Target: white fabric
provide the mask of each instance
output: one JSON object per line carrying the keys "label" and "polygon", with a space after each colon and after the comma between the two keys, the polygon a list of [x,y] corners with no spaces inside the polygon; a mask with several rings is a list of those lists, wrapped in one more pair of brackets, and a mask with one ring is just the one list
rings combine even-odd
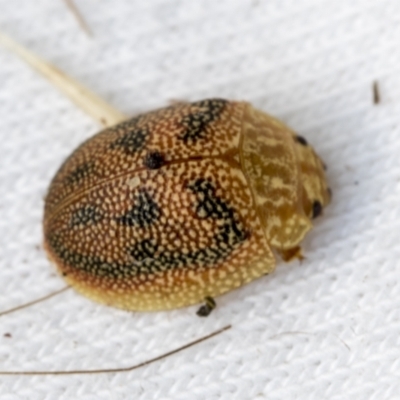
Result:
{"label": "white fabric", "polygon": [[[133,114],[167,104],[171,100],[193,100],[214,96],[248,100],[259,108],[278,116],[308,139],[328,165],[328,179],[333,192],[333,201],[304,243],[305,262],[279,265],[275,273],[217,299],[218,307],[207,320],[195,316],[196,307],[159,313],[129,313],[96,304],[71,291],[25,310],[0,317],[0,370],[26,370],[104,368],[129,366],[166,352],[230,323],[232,330],[169,358],[128,373],[96,375],[0,377],[0,400],[35,399],[228,399],[318,399],[384,400],[400,398],[400,116],[400,2],[395,0],[200,0],[194,1],[164,0],[75,1],[95,35],[89,39],[62,0],[0,0],[0,29],[92,89],[125,113]],[[42,296],[63,286],[40,246],[43,198],[49,181],[62,161],[78,144],[98,130],[98,125],[16,57],[0,47],[0,240],[0,311]],[[373,105],[372,80],[379,81],[381,104]]]}

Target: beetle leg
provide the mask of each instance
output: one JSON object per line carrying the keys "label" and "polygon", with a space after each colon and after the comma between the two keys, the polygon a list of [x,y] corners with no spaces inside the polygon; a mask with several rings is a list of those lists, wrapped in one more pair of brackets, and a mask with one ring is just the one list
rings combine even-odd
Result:
{"label": "beetle leg", "polygon": [[208,296],[206,296],[204,300],[205,300],[205,304],[201,306],[198,310],[196,314],[201,317],[207,317],[216,306],[216,302],[215,301],[212,297]]}
{"label": "beetle leg", "polygon": [[285,262],[289,262],[295,260],[293,259],[298,259],[301,261],[305,258],[302,254],[301,248],[300,246],[296,246],[296,247],[290,249],[282,250],[277,250],[277,251],[280,256]]}

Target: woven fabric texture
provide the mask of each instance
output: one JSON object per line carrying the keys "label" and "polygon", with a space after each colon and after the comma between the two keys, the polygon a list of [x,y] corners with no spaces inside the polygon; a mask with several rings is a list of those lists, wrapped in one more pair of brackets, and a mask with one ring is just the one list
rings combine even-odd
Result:
{"label": "woven fabric texture", "polygon": [[[61,376],[0,376],[0,400],[131,399],[221,399],[400,400],[400,94],[400,2],[391,0],[200,0],[196,1],[164,0],[75,1],[94,35],[90,37],[80,27],[64,0],[0,0],[0,30],[86,85],[129,116],[168,104],[172,100],[194,100],[213,96],[245,100],[285,121],[313,145],[328,166],[327,175],[334,199],[304,242],[305,261],[279,265],[274,273],[217,299],[218,307],[206,320],[195,316],[196,307],[158,313],[130,313],[99,305],[69,291],[28,309],[0,317],[0,369],[4,371],[93,369],[129,366],[154,357],[231,323],[233,328],[219,336],[166,359],[131,372]],[[81,142],[95,133],[99,126],[20,59],[0,47],[0,312],[61,288],[64,284],[43,252],[41,224],[44,197],[48,183],[64,158]],[[380,89],[380,103],[374,105],[372,86],[376,79]]]}

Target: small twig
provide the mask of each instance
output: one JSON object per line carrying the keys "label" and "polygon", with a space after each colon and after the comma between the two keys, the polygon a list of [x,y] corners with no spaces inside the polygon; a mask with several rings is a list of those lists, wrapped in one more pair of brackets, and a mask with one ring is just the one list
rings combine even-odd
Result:
{"label": "small twig", "polygon": [[83,370],[59,371],[0,371],[0,375],[61,375],[84,374],[94,374],[107,373],[128,372],[150,364],[175,354],[188,348],[211,338],[231,328],[231,325],[228,325],[208,335],[191,342],[178,348],[151,359],[135,365],[133,366],[122,368],[105,369]]}
{"label": "small twig", "polygon": [[373,101],[375,105],[376,105],[380,103],[380,95],[379,86],[377,81],[374,81],[373,84]]}
{"label": "small twig", "polygon": [[52,83],[60,89],[62,93],[66,95],[77,105],[87,113],[106,127],[114,125],[128,118],[119,111],[118,111],[78,82],[65,74],[59,69],[47,62],[41,59],[37,56],[5,35],[0,32],[0,44],[7,48],[12,52],[17,55],[29,65],[48,79]]}
{"label": "small twig", "polygon": [[79,10],[73,1],[74,0],[64,0],[67,6],[73,14],[77,20],[81,28],[85,31],[88,36],[93,37],[93,33],[86,22]]}
{"label": "small twig", "polygon": [[0,317],[11,313],[31,306],[46,300],[55,296],[71,288],[69,287],[71,286],[66,286],[66,287],[42,297],[19,306],[0,312]]}

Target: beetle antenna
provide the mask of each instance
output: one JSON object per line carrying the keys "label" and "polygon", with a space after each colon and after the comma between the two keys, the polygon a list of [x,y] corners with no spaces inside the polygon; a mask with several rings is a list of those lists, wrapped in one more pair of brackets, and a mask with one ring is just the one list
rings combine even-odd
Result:
{"label": "beetle antenna", "polygon": [[63,94],[67,95],[72,101],[92,117],[106,127],[114,125],[129,118],[107,103],[98,96],[51,64],[43,60],[7,36],[0,32],[0,44],[1,44],[15,54],[16,54],[29,65],[48,79],[51,83],[59,88]]}
{"label": "beetle antenna", "polygon": [[143,367],[160,360],[168,357],[200,343],[212,338],[213,337],[218,335],[231,328],[231,325],[228,325],[208,335],[202,337],[166,353],[135,365],[127,367],[120,368],[104,369],[82,370],[60,371],[0,371],[0,375],[62,375],[85,374],[97,374],[108,373],[127,372]]}
{"label": "beetle antenna", "polygon": [[67,286],[59,290],[53,292],[35,300],[29,302],[4,311],[0,312],[0,317],[14,312],[31,306],[51,298],[57,295],[62,293],[71,288],[70,286]]}

